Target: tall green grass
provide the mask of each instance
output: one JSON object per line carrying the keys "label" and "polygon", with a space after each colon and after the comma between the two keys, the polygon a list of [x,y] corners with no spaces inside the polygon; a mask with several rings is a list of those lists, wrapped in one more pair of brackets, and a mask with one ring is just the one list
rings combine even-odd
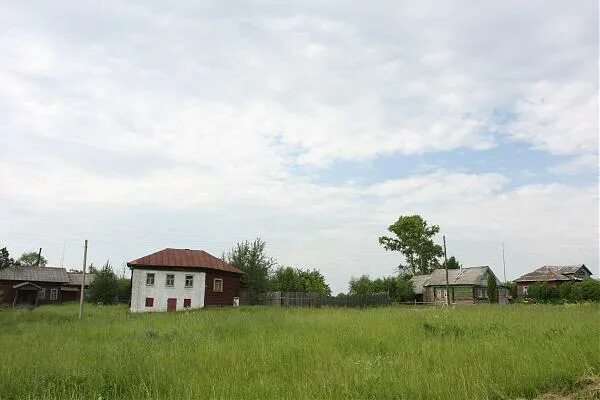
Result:
{"label": "tall green grass", "polygon": [[600,307],[596,305],[552,306],[548,305],[480,306],[452,308],[304,309],[266,308],[210,309],[179,313],[129,314],[123,306],[87,306],[84,321],[77,320],[77,305],[44,306],[32,311],[0,311],[0,399],[193,399],[216,398],[247,399],[497,399],[529,397],[553,388],[569,388],[581,376],[600,373]]}

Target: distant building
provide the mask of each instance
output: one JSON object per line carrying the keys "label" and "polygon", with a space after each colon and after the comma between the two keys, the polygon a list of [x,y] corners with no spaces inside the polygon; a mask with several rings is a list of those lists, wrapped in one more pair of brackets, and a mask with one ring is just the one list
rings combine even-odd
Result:
{"label": "distant building", "polygon": [[[508,290],[502,285],[488,266],[474,267],[448,270],[448,283],[450,303],[455,304],[466,304],[485,303],[489,302],[487,290],[487,284],[488,276],[491,274],[496,281],[498,289],[499,304],[504,304],[508,303]],[[445,269],[437,269],[429,275],[415,275],[411,279],[417,302],[434,303],[442,304],[447,302],[446,279],[446,273]]]}
{"label": "distant building", "polygon": [[[42,267],[14,267],[0,270],[0,297],[3,303],[13,306],[36,306],[46,304],[57,304],[69,301],[78,301],[81,287],[82,273],[67,273],[66,268]],[[86,274],[86,289],[94,278],[94,274]]]}
{"label": "distant building", "polygon": [[234,299],[239,300],[241,285],[240,278],[243,272],[202,250],[178,249],[168,248],[127,263],[132,272],[131,307],[131,312],[158,311],[169,311],[182,310],[188,308],[201,308],[207,306],[229,306],[234,305]]}
{"label": "distant building", "polygon": [[561,283],[579,281],[591,277],[592,273],[584,264],[576,264],[578,265],[555,266],[544,266],[522,276],[513,281],[517,284],[517,297],[527,297],[529,286],[538,283],[545,283],[554,287],[560,287]]}
{"label": "distant building", "polygon": [[[79,301],[79,297],[83,278],[83,272],[68,272],[69,282],[61,287],[62,297],[62,301]],[[96,274],[90,273],[91,274],[85,273],[85,282],[84,289],[88,289],[95,279]]]}

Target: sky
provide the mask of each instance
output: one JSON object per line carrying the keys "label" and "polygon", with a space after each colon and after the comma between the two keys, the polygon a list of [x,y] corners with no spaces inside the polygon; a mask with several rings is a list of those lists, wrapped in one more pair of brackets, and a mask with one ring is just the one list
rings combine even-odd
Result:
{"label": "sky", "polygon": [[466,266],[488,265],[503,279],[502,246],[504,242],[507,280],[542,266],[584,263],[599,277],[598,116],[598,3],[594,1],[552,1],[288,2],[270,1],[94,2],[60,1],[52,2],[2,2],[0,10],[0,247],[7,246],[12,256],[41,248],[50,265],[81,269],[84,238],[89,240],[88,260],[96,265],[109,261],[120,274],[126,262],[167,247],[202,249],[219,256],[240,241],[261,237],[279,265],[320,269],[334,292],[346,291],[350,277],[367,274],[373,278],[394,274],[402,255],[382,249],[377,240],[400,215],[421,214],[447,238],[448,252]]}

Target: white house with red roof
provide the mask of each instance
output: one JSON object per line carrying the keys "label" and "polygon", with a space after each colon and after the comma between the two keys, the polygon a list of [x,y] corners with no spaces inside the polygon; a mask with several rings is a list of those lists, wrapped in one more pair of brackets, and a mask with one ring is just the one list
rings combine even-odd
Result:
{"label": "white house with red roof", "polygon": [[135,312],[160,311],[172,311],[210,306],[232,306],[239,295],[241,285],[240,278],[243,272],[202,250],[178,249],[168,248],[126,263],[132,271],[131,304],[130,311]]}

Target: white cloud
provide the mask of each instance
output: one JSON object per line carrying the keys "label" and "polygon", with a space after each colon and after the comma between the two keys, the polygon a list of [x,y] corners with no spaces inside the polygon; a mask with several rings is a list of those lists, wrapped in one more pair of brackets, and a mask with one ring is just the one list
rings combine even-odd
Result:
{"label": "white cloud", "polygon": [[[398,260],[378,247],[376,237],[401,213],[420,213],[444,227],[464,249],[459,255],[481,264],[491,256],[476,247],[504,240],[524,251],[561,260],[579,255],[596,263],[597,224],[597,199],[587,187],[551,184],[518,186],[505,172],[464,172],[459,158],[453,170],[408,176],[404,170],[359,184],[319,183],[319,172],[339,161],[359,161],[466,149],[485,150],[503,141],[505,135],[553,155],[569,155],[573,161],[554,167],[551,172],[574,173],[597,167],[598,136],[597,3],[567,5],[557,2],[440,4],[424,2],[399,9],[395,3],[355,10],[338,4],[306,5],[287,9],[278,7],[217,6],[208,10],[190,5],[168,10],[158,5],[93,5],[67,1],[62,7],[37,5],[34,13],[23,4],[0,5],[0,21],[8,33],[0,38],[0,53],[6,55],[0,63],[0,202],[18,205],[19,213],[54,212],[69,220],[62,207],[82,207],[90,212],[109,205],[113,210],[138,208],[155,213],[190,213],[208,209],[218,216],[263,213],[244,217],[246,235],[269,234],[275,251],[286,261],[322,266],[337,285],[351,273],[383,273]],[[91,167],[85,161],[87,151],[113,159],[133,159],[116,173],[110,165]],[[234,222],[216,230],[223,243],[236,239]],[[518,269],[525,269],[532,258],[521,253]],[[81,154],[66,157],[62,147],[79,149]],[[9,226],[28,226],[11,214]],[[137,173],[129,173],[126,167],[139,162]],[[301,172],[309,166],[312,176]],[[346,264],[347,272],[335,271]]]}

